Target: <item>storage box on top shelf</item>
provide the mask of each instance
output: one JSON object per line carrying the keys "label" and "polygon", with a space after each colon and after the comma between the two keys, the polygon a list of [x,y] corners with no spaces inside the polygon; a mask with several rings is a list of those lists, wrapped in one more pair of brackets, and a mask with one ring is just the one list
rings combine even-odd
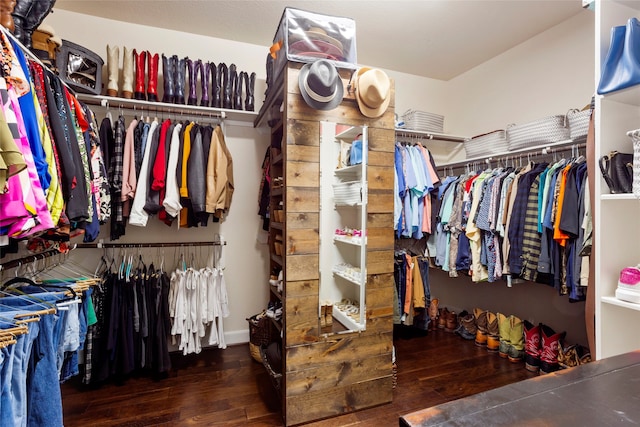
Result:
{"label": "storage box on top shelf", "polygon": [[293,8],[285,7],[273,41],[272,52],[276,57],[273,63],[274,71],[274,82],[282,71],[287,61],[309,63],[319,59],[329,59],[339,68],[356,69],[357,60],[356,53],[356,34],[355,21],[349,18],[329,16]]}

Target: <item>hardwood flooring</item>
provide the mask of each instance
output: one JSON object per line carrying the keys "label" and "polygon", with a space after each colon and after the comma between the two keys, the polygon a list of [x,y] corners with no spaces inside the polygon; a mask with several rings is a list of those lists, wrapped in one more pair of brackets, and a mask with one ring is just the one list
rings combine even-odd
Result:
{"label": "hardwood flooring", "polygon": [[[179,354],[172,355],[172,370],[168,378],[156,380],[146,377],[131,377],[121,385],[107,384],[95,389],[88,389],[75,378],[62,385],[63,407],[65,426],[113,426],[124,427],[159,426],[207,426],[214,425],[237,426],[283,426],[279,399],[263,366],[252,359],[247,345],[237,345],[224,350],[206,349],[199,355],[183,356]],[[397,385],[392,403],[308,424],[316,427],[339,426],[397,426],[400,415],[536,376],[524,369],[524,363],[512,363],[455,335],[441,330],[418,337],[405,328],[396,330],[394,342],[398,366]]]}

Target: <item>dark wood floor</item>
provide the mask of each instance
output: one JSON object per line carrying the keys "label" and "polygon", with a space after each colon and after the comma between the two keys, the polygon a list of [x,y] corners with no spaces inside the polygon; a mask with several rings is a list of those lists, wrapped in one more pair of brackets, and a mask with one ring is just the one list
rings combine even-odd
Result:
{"label": "dark wood floor", "polygon": [[[225,350],[209,349],[196,356],[173,355],[173,370],[168,379],[156,380],[144,377],[128,379],[123,385],[108,384],[94,390],[87,390],[75,378],[62,385],[65,426],[119,426],[123,427],[152,426],[226,425],[233,426],[281,426],[280,404],[264,368],[251,358],[247,345],[231,346]],[[459,337],[441,330],[417,338],[403,330],[396,333],[395,345],[398,365],[397,387],[394,391],[393,403],[309,424],[313,426],[397,426],[400,415],[536,376],[526,370],[523,363],[514,364]]]}

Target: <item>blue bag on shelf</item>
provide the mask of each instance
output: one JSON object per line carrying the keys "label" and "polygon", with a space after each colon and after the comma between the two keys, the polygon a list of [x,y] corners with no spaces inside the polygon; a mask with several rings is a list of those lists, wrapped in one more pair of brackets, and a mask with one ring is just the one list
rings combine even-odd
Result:
{"label": "blue bag on shelf", "polygon": [[602,68],[601,78],[597,90],[597,94],[605,94],[640,84],[640,22],[637,18],[633,17],[628,20],[627,26],[616,26],[611,29],[611,39],[609,49],[605,58]]}

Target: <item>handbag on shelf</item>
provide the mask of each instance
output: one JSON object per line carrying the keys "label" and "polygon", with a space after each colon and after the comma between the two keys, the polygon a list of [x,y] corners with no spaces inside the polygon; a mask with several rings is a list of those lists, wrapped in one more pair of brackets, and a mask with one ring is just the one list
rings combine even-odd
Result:
{"label": "handbag on shelf", "polygon": [[621,153],[616,151],[612,151],[607,155],[602,156],[599,161],[599,166],[606,183],[610,190],[611,194],[632,193],[633,173],[633,154],[629,153]]}
{"label": "handbag on shelf", "polygon": [[602,71],[600,81],[597,90],[597,94],[605,94],[640,84],[640,22],[637,18],[633,17],[628,20],[626,26],[616,26],[611,29],[611,36],[610,45],[602,67]]}

